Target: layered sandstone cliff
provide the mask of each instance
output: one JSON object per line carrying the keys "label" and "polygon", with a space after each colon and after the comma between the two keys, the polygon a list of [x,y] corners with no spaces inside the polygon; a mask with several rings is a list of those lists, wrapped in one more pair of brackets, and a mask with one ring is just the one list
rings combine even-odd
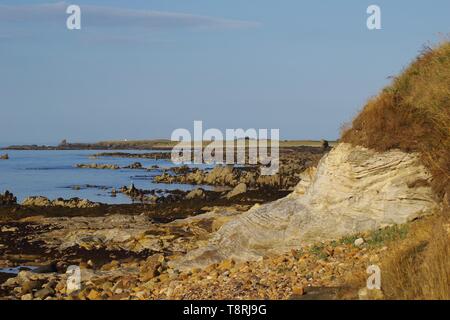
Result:
{"label": "layered sandstone cliff", "polygon": [[267,254],[283,252],[306,243],[335,239],[346,235],[375,229],[394,224],[402,224],[428,213],[436,206],[433,192],[429,184],[431,176],[421,163],[418,155],[395,150],[384,152],[378,152],[362,147],[341,143],[321,160],[316,170],[310,170],[303,174],[303,178],[294,192],[287,197],[252,209],[226,224],[212,236],[207,245],[189,253],[182,259],[174,263],[180,269],[205,266],[229,258],[240,261],[247,260],[256,260]]}

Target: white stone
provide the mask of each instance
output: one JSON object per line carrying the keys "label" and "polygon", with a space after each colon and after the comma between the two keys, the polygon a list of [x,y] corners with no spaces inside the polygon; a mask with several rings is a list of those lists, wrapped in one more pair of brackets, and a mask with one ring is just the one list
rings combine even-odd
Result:
{"label": "white stone", "polygon": [[428,181],[432,178],[420,161],[418,155],[395,150],[384,152],[378,152],[361,147],[341,143],[320,160],[315,174],[308,185],[304,180],[297,190],[287,197],[252,209],[222,226],[210,239],[207,245],[188,253],[185,257],[173,264],[181,269],[205,266],[229,258],[240,261],[255,260],[268,253],[281,253],[302,245],[319,241],[333,240],[349,234],[354,234],[395,224],[402,224],[428,213],[436,206],[433,192],[429,186],[422,184],[413,184],[417,181]]}

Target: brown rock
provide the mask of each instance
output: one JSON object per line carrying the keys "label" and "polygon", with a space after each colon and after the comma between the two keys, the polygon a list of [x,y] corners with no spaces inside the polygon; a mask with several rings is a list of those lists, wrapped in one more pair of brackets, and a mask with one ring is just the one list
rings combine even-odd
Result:
{"label": "brown rock", "polygon": [[148,258],[147,259],[145,263],[141,268],[141,272],[143,273],[141,279],[145,282],[159,275],[161,272],[163,268],[163,264],[165,260],[164,256],[160,254],[155,254]]}
{"label": "brown rock", "polygon": [[41,288],[43,284],[43,281],[35,280],[27,280],[29,281],[25,281],[22,285],[22,294],[32,293],[33,290],[36,290]]}
{"label": "brown rock", "polygon": [[35,298],[44,299],[55,294],[55,291],[53,289],[49,288],[44,288],[40,290],[39,290],[34,294]]}
{"label": "brown rock", "polygon": [[292,289],[292,291],[293,295],[300,296],[304,295],[304,290],[303,286],[294,286]]}
{"label": "brown rock", "polygon": [[88,299],[91,300],[99,300],[101,298],[101,294],[97,291],[95,290],[91,290],[89,294],[87,296]]}

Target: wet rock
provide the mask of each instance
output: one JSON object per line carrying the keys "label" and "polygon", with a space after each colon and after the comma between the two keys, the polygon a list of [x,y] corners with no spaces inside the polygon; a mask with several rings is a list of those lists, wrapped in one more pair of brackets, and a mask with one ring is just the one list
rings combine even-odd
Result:
{"label": "wet rock", "polygon": [[188,200],[199,199],[203,199],[207,196],[206,195],[203,189],[199,188],[196,188],[188,193],[185,198]]}
{"label": "wet rock", "polygon": [[117,165],[113,164],[101,164],[94,163],[90,164],[76,164],[76,168],[91,169],[116,170],[120,169],[121,168]]}
{"label": "wet rock", "polygon": [[144,201],[145,197],[146,199],[146,194],[143,190],[136,188],[134,184],[132,183],[129,187],[123,186],[120,191],[124,194],[128,196],[134,200]]}
{"label": "wet rock", "polygon": [[130,165],[123,168],[125,169],[142,169],[143,167],[141,163],[139,162],[135,162]]}
{"label": "wet rock", "polygon": [[148,159],[159,160],[164,159],[166,160],[171,159],[171,153],[169,152],[163,152],[141,153],[135,153],[115,152],[105,152],[101,153],[98,153],[91,156],[91,158],[106,157],[127,158],[135,158]]}
{"label": "wet rock", "polygon": [[4,155],[0,155],[0,160],[8,160],[9,159],[9,155],[7,154],[2,154]]}

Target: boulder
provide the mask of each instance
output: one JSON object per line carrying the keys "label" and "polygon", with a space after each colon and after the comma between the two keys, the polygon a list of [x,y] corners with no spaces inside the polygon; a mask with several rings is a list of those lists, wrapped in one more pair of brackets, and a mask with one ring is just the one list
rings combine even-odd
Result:
{"label": "boulder", "polygon": [[413,183],[417,181],[431,181],[431,175],[422,164],[419,155],[395,150],[379,152],[362,147],[341,143],[322,158],[309,186],[301,194],[297,192],[279,200],[256,207],[227,223],[214,233],[206,245],[190,252],[172,264],[179,269],[187,269],[202,267],[228,259],[233,259],[237,261],[258,260],[269,253],[280,253],[319,241],[335,240],[349,234],[356,234],[396,224],[402,224],[432,212],[437,205],[433,191],[428,183]]}

